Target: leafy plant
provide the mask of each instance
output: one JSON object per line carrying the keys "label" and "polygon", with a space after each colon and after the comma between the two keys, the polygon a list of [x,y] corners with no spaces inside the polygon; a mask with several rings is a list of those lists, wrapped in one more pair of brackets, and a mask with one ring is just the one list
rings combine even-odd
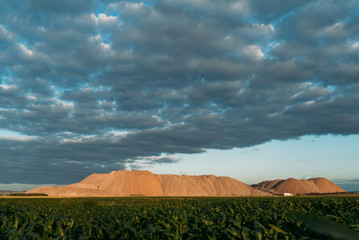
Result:
{"label": "leafy plant", "polygon": [[[292,197],[288,198],[274,197],[228,198],[167,198],[132,197],[128,198],[72,198],[68,199],[32,198],[8,198],[0,199],[0,239],[256,239],[260,240],[269,239],[332,239],[337,238],[358,239],[359,227],[359,197]],[[323,231],[327,228],[331,231]]]}

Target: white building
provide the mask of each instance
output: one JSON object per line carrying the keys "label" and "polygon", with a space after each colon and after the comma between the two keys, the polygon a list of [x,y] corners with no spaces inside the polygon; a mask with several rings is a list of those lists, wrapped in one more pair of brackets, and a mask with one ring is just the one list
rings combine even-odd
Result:
{"label": "white building", "polygon": [[291,193],[283,193],[283,196],[293,196],[293,194]]}

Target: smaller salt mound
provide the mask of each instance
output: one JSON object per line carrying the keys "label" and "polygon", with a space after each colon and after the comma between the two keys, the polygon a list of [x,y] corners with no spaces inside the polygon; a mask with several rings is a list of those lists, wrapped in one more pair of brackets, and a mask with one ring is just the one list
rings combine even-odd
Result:
{"label": "smaller salt mound", "polygon": [[291,193],[295,195],[300,194],[316,193],[320,193],[319,189],[318,188],[315,184],[314,182],[306,180],[300,180],[292,178],[290,178],[278,184],[275,188],[274,188],[276,192],[281,193]]}
{"label": "smaller salt mound", "polygon": [[328,193],[345,192],[345,191],[327,179],[325,178],[315,178],[307,180],[302,180],[291,178],[284,180],[279,179],[270,181],[265,181],[258,184],[254,185],[255,188],[261,189],[265,191],[282,194],[285,193],[291,193],[295,195],[299,194],[320,193]]}
{"label": "smaller salt mound", "polygon": [[341,192],[345,192],[344,190],[332,182],[325,178],[320,177],[318,178],[311,179],[309,180],[314,181],[315,184],[318,188],[321,193],[330,193]]}

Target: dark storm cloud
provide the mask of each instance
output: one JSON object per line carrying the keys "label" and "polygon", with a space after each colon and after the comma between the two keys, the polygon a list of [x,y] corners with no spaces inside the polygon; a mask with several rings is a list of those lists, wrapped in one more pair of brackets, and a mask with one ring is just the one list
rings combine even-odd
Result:
{"label": "dark storm cloud", "polygon": [[297,0],[290,1],[282,0],[268,1],[255,0],[251,1],[247,1],[250,6],[251,12],[250,12],[256,20],[261,21],[267,22],[269,23],[273,21],[279,21],[284,17],[289,15],[293,13],[298,9],[303,6],[308,5],[308,2]]}
{"label": "dark storm cloud", "polygon": [[0,183],[69,183],[79,180],[92,172],[108,172],[118,169],[139,169],[153,164],[172,163],[179,161],[169,155],[179,153],[199,153],[209,149],[227,149],[252,146],[275,139],[285,140],[309,134],[359,134],[359,110],[357,106],[359,99],[358,71],[359,55],[359,9],[357,1],[269,1],[185,1],[165,0],[154,3],[141,2],[76,0],[68,1],[0,1],[0,129],[17,132],[24,135],[0,136]]}
{"label": "dark storm cloud", "polygon": [[35,11],[42,11],[46,14],[57,13],[66,13],[77,14],[86,12],[90,11],[90,10],[94,3],[94,0],[64,0],[58,1],[36,0],[31,0],[27,2],[29,2],[30,10]]}

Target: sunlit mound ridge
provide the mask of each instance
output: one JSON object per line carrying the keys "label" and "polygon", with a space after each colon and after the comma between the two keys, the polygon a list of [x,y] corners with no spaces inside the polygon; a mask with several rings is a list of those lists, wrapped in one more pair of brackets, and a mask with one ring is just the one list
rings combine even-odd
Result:
{"label": "sunlit mound ridge", "polygon": [[217,177],[213,175],[190,176],[188,175],[157,175],[147,171],[127,171],[121,170],[105,174],[99,174],[95,173],[90,175],[83,180],[77,183],[59,187],[42,187],[29,190],[28,193],[44,193],[50,196],[261,196],[270,195],[266,192],[255,189],[235,179],[227,177]]}
{"label": "sunlit mound ridge", "polygon": [[290,193],[294,195],[300,194],[321,193],[336,193],[345,192],[344,190],[332,182],[325,178],[319,177],[320,178],[315,178],[304,180],[306,179],[299,179],[289,178],[285,180],[280,179],[264,181],[258,184],[252,185],[254,188],[269,192],[275,193],[279,194]]}

